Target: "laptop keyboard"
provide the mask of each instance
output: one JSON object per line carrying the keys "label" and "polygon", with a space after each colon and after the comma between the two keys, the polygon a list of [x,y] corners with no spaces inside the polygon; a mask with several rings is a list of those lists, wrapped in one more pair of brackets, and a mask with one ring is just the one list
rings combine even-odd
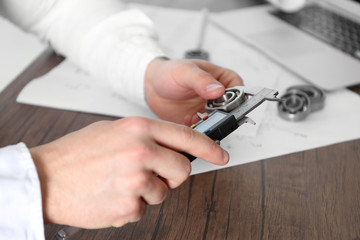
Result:
{"label": "laptop keyboard", "polygon": [[297,12],[293,13],[287,13],[280,11],[270,12],[275,16],[317,38],[350,55],[359,60],[360,60],[360,24],[344,17],[336,13],[314,4],[315,5],[309,5]]}

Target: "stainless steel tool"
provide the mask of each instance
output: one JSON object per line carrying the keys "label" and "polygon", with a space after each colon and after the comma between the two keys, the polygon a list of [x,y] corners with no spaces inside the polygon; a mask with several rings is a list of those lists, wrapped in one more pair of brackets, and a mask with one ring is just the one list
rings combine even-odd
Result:
{"label": "stainless steel tool", "polygon": [[[276,97],[278,95],[278,91],[271,89],[258,87],[256,88],[249,88],[242,86],[235,87],[226,89],[225,94],[220,98],[208,101],[205,107],[207,111],[206,113],[199,113],[198,116],[202,119],[198,122],[190,127],[205,134],[215,141],[219,142],[244,123],[248,123],[255,124],[255,122],[246,115],[257,107],[266,100],[278,102],[282,100]],[[183,153],[186,156],[192,161],[196,158],[190,154]]]}

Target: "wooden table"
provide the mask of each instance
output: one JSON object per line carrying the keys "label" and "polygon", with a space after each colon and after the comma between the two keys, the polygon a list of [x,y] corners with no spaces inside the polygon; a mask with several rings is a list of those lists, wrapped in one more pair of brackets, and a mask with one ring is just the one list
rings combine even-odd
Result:
{"label": "wooden table", "polygon": [[[215,239],[341,239],[360,240],[360,139],[348,142],[265,160],[217,171],[210,172],[190,177],[182,186],[170,192],[168,198],[163,204],[149,207],[145,215],[141,221],[117,229],[85,230],[77,235],[77,239]],[[15,102],[16,97],[25,84],[35,77],[43,74],[63,60],[49,49],[44,53],[28,68],[4,91],[0,95],[0,147],[23,141],[30,147],[49,142],[65,134],[81,128],[95,121],[114,118],[88,114],[23,105]],[[143,0],[138,2],[167,6],[195,9],[200,9],[206,6],[213,11],[226,10],[261,3],[261,1],[241,0],[172,0]],[[57,225],[46,225],[46,238],[50,240],[61,227]]]}

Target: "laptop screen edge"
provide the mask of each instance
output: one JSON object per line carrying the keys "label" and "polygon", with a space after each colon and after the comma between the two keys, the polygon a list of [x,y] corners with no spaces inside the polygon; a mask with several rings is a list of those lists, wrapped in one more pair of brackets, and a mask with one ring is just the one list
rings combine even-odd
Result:
{"label": "laptop screen edge", "polygon": [[356,20],[359,20],[360,22],[360,0],[320,0],[317,2],[324,2],[330,5],[335,6],[339,8],[356,16]]}

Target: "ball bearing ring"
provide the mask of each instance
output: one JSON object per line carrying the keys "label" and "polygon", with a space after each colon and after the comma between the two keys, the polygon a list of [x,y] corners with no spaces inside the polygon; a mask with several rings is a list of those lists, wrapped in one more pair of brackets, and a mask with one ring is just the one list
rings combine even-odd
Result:
{"label": "ball bearing ring", "polygon": [[246,96],[244,90],[240,88],[229,88],[225,90],[225,94],[219,98],[212,100],[208,100],[205,106],[205,108],[209,113],[215,110],[221,110],[226,112],[230,112],[231,111],[242,104],[246,99]]}
{"label": "ball bearing ring", "polygon": [[282,101],[278,103],[279,116],[284,119],[290,121],[299,121],[304,119],[312,112],[317,111],[323,108],[325,103],[325,92],[321,89],[311,85],[297,85],[299,86],[294,86],[287,89],[285,94],[281,97]]}

